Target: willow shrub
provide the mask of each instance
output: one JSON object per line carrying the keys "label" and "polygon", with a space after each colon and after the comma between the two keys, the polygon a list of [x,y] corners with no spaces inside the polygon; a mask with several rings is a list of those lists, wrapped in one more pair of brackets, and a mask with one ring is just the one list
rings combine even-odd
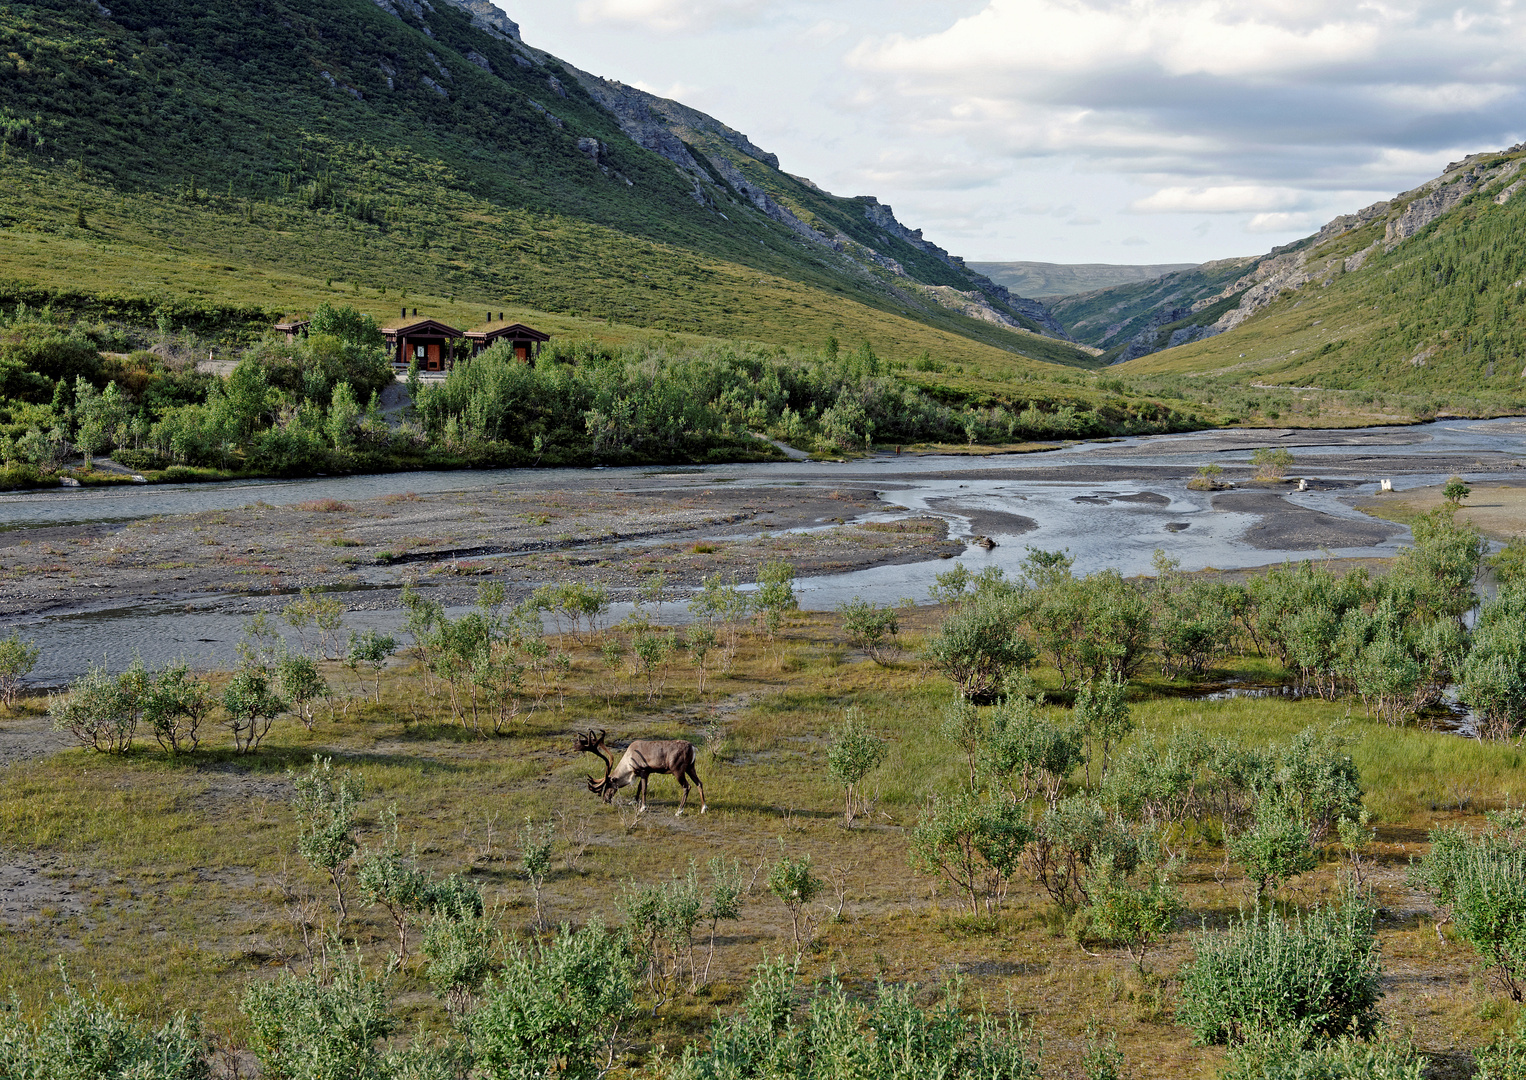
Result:
{"label": "willow shrub", "polygon": [[473,1045],[477,1075],[494,1080],[533,1080],[553,1074],[566,1080],[595,1080],[608,1072],[621,1051],[624,1030],[635,1014],[633,996],[635,975],[628,942],[622,932],[607,930],[596,917],[575,933],[565,925],[554,935],[542,941],[508,946],[502,971],[485,984],[481,1006],[462,1023]]}
{"label": "willow shrub", "polygon": [[1372,927],[1373,911],[1365,898],[1349,890],[1339,906],[1319,908],[1291,919],[1258,910],[1217,933],[1205,933],[1195,936],[1196,959],[1184,970],[1182,1003],[1177,1018],[1204,1044],[1242,1043],[1255,1037],[1275,1034],[1301,1045],[1312,1045],[1316,1037],[1371,1036],[1376,1028],[1380,970]]}
{"label": "willow shrub", "polygon": [[[1423,1080],[1427,1059],[1417,1056],[1411,1048],[1386,1041],[1369,1042],[1348,1038],[1305,1046],[1284,1034],[1256,1038],[1232,1051],[1220,1080]],[[1482,1074],[1474,1080],[1484,1080]]]}
{"label": "willow shrub", "polygon": [[715,1022],[707,1051],[692,1043],[669,1074],[669,1080],[853,1080],[865,1076],[883,1080],[922,1080],[927,1077],[964,1080],[1038,1080],[1038,1049],[1019,1020],[1000,1022],[983,1011],[971,1018],[960,1011],[958,983],[949,983],[939,1004],[925,1010],[914,1002],[916,987],[878,984],[873,1001],[864,1003],[851,999],[835,978],[811,997],[800,1015],[794,1007],[797,985],[795,966],[782,959],[762,964],[742,1009]]}
{"label": "willow shrub", "polygon": [[1431,849],[1411,869],[1410,882],[1429,894],[1451,920],[1458,936],[1475,948],[1503,989],[1518,1003],[1526,996],[1526,852],[1521,811],[1491,812],[1489,832],[1476,837],[1457,827],[1444,827],[1430,832]]}
{"label": "willow shrub", "polygon": [[65,979],[62,1000],[56,999],[35,1026],[20,1019],[14,1006],[0,1021],[0,1076],[26,1078],[152,1077],[156,1080],[205,1080],[211,1076],[206,1057],[206,1047],[194,1017],[179,1013],[158,1030],[148,1030],[118,1004],[107,1003],[94,991],[84,996]]}

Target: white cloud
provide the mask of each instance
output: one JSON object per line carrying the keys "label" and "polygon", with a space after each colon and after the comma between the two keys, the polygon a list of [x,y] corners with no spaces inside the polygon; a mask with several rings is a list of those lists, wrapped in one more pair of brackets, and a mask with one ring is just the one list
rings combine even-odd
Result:
{"label": "white cloud", "polygon": [[1309,202],[1308,195],[1294,188],[1247,185],[1222,185],[1207,187],[1191,188],[1183,186],[1165,187],[1134,203],[1131,208],[1143,213],[1240,213],[1254,211],[1283,210],[1306,207]]}
{"label": "white cloud", "polygon": [[1245,230],[1250,233],[1284,233],[1293,232],[1304,233],[1316,230],[1321,223],[1313,214],[1303,213],[1271,212],[1254,214],[1245,225]]}
{"label": "white cloud", "polygon": [[658,97],[683,102],[696,100],[703,93],[702,88],[681,82],[676,82],[666,86],[654,86],[639,79],[630,84],[635,88]]}
{"label": "white cloud", "polygon": [[1526,125],[1526,12],[1510,0],[1118,0],[988,0],[981,11],[921,36],[896,33],[864,40],[847,56],[864,88],[905,131],[932,137],[959,137],[1011,160],[1080,159],[1096,170],[1151,178],[1160,190],[1134,204],[1138,210],[1279,213],[1308,207],[1300,192],[1368,187],[1378,190],[1414,178],[1417,158],[1441,164],[1451,154],[1505,143]]}

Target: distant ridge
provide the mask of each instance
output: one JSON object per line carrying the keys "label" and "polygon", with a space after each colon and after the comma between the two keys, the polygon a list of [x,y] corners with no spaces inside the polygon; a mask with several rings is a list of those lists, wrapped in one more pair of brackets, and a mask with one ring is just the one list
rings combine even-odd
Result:
{"label": "distant ridge", "polygon": [[1196,264],[1169,264],[1135,265],[1091,263],[1085,264],[1061,264],[1027,261],[1001,262],[970,262],[965,265],[1021,296],[1034,298],[1068,296],[1121,285],[1151,280],[1169,273],[1193,268]]}

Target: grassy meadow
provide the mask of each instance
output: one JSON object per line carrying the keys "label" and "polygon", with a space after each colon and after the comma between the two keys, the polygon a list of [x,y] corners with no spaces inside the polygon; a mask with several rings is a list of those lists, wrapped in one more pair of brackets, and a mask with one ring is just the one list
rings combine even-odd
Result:
{"label": "grassy meadow", "polygon": [[[628,884],[655,884],[717,855],[740,859],[750,886],[739,922],[720,925],[711,986],[675,996],[632,1030],[633,1049],[618,1074],[649,1066],[705,1032],[716,1010],[735,1006],[761,957],[793,952],[789,918],[764,884],[774,859],[807,854],[827,888],[806,910],[815,933],[801,960],[807,982],[836,972],[856,993],[880,979],[917,982],[930,1003],[941,980],[960,976],[966,1004],[1020,1013],[1043,1039],[1045,1076],[1077,1075],[1089,1025],[1115,1032],[1133,1077],[1212,1077],[1223,1051],[1196,1047],[1172,1018],[1193,929],[1220,926],[1251,903],[1252,890],[1211,826],[1174,826],[1186,912],[1140,970],[1125,951],[1073,940],[1049,898],[1019,875],[999,912],[974,916],[948,886],[911,870],[907,835],[930,795],[960,786],[966,763],[939,728],[952,685],[918,659],[917,647],[943,613],[923,607],[904,615],[901,659],[881,667],[847,644],[838,615],[794,613],[773,639],[745,634],[730,672],[711,661],[704,694],[690,660],[678,653],[650,684],[600,651],[616,630],[562,636],[572,666],[505,735],[480,737],[454,721],[441,693],[403,653],[380,676],[379,690],[341,666],[324,671],[338,695],[310,732],[284,718],[256,755],[236,757],[214,725],[202,750],[171,759],[146,738],[122,758],[76,749],[14,762],[0,774],[0,842],[27,874],[31,914],[19,921],[11,902],[0,948],[0,982],[14,987],[23,1011],[38,1010],[61,985],[57,963],[157,1022],[185,1007],[199,1012],[221,1046],[238,1048],[249,1036],[236,1003],[247,984],[308,963],[302,928],[336,925],[331,886],[298,857],[288,769],[302,770],[316,753],[365,779],[361,844],[383,844],[379,815],[395,807],[400,845],[437,873],[463,872],[482,888],[505,933],[521,941],[535,934],[532,893],[519,869],[519,830],[529,818],[554,828],[553,862],[541,898],[547,922],[620,921],[617,900]],[[1387,1029],[1433,1057],[1440,1076],[1467,1076],[1467,1054],[1516,1014],[1482,973],[1471,950],[1436,930],[1428,902],[1404,884],[1404,868],[1437,823],[1477,823],[1483,810],[1521,801],[1523,751],[1422,727],[1390,728],[1365,717],[1359,703],[1278,698],[1205,700],[1196,685],[1144,676],[1133,685],[1134,740],[1185,728],[1259,745],[1288,738],[1311,723],[1343,726],[1377,832],[1363,865],[1377,896]],[[597,762],[572,750],[574,732],[607,728],[615,745],[642,736],[692,740],[710,811],[673,816],[679,791],[670,777],[651,779],[648,814],[635,814],[630,788],[607,807],[583,786]],[[830,733],[851,705],[889,742],[889,756],[864,784],[870,811],[845,828],[841,792],[823,764]],[[424,982],[417,941],[389,984],[402,1017],[441,1031],[449,1019]],[[340,930],[378,971],[398,941],[390,919],[356,900],[352,880],[349,917]],[[1297,877],[1275,897],[1286,911],[1331,898],[1344,858],[1328,843],[1315,870]],[[4,713],[0,735],[46,728],[45,701],[31,697]],[[1266,661],[1231,657],[1203,685],[1266,677]],[[1039,685],[1056,685],[1054,672],[1038,668]]]}

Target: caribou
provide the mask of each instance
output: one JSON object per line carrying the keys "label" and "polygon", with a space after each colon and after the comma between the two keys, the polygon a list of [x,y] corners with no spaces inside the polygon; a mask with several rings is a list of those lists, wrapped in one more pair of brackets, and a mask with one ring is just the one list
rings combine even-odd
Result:
{"label": "caribou", "polygon": [[646,812],[646,789],[649,776],[656,773],[674,775],[682,788],[682,798],[675,816],[682,814],[687,805],[691,779],[699,788],[702,814],[707,811],[703,785],[695,770],[696,751],[691,743],[681,740],[637,740],[629,744],[617,766],[604,744],[607,732],[590,730],[576,736],[575,751],[593,753],[605,762],[605,777],[601,780],[587,777],[588,789],[610,804],[617,790],[636,782],[639,812]]}

